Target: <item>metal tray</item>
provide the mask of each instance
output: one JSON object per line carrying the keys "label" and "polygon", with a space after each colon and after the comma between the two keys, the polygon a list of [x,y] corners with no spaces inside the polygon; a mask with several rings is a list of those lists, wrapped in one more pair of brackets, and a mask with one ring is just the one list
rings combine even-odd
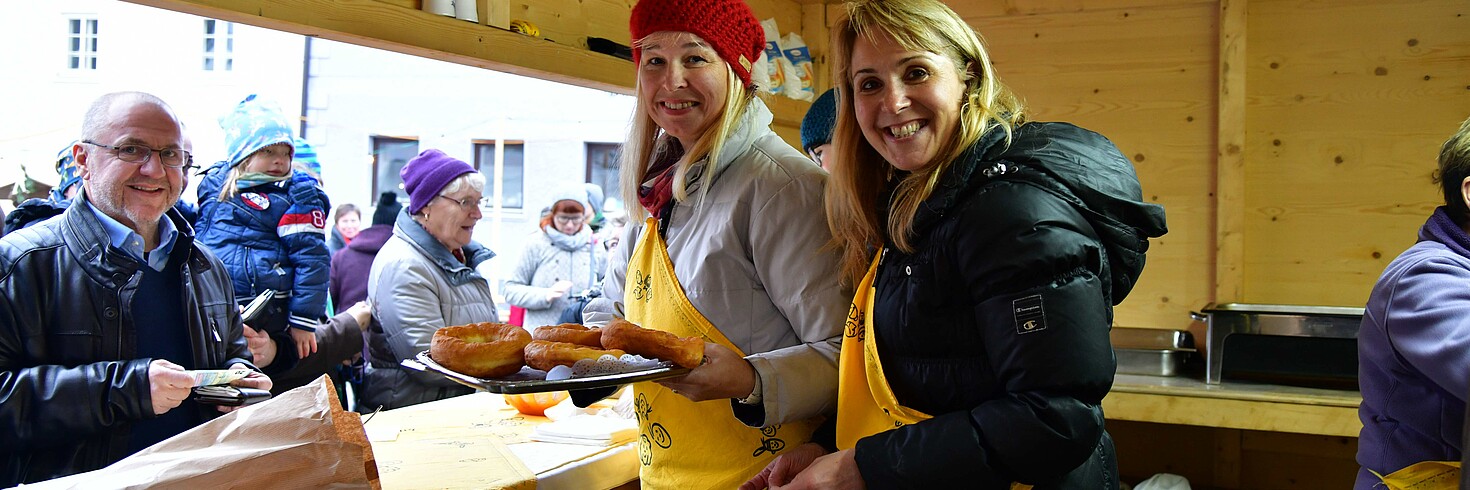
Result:
{"label": "metal tray", "polygon": [[436,363],[425,351],[420,353],[413,359],[404,359],[401,364],[407,368],[438,374],[469,387],[493,393],[513,394],[546,392],[568,390],[583,390],[612,387],[643,381],[649,381],[680,376],[688,373],[691,369],[679,367],[668,361],[661,362],[659,367],[631,372],[593,376],[551,381],[545,380],[546,372],[526,366],[518,373],[499,378],[483,379],[456,372]]}
{"label": "metal tray", "polygon": [[1187,350],[1193,350],[1195,346],[1191,335],[1188,331],[1143,328],[1113,327],[1110,331],[1110,340],[1115,349]]}
{"label": "metal tray", "polygon": [[1157,376],[1176,376],[1181,375],[1191,357],[1195,355],[1195,351],[1189,350],[1156,350],[1134,349],[1115,349],[1117,364],[1116,373],[1121,374],[1131,374]]}

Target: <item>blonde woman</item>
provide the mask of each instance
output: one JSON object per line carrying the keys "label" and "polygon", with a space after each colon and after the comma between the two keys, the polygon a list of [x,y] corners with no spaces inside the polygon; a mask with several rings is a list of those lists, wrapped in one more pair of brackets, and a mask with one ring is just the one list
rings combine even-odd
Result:
{"label": "blonde woman", "polygon": [[882,0],[848,4],[848,16],[833,27],[834,80],[840,94],[826,207],[833,233],[843,249],[843,279],[858,286],[842,349],[835,453],[811,459],[827,451],[815,445],[803,446],[753,479],[745,488],[1010,488],[1016,484],[1048,488],[1118,488],[1115,453],[1103,424],[1102,400],[1110,388],[1116,366],[1108,337],[1113,305],[1122,301],[1141,272],[1148,238],[1165,233],[1163,208],[1144,202],[1133,167],[1105,137],[1069,124],[1028,122],[1020,101],[999,81],[978,35],[944,4],[930,0]]}
{"label": "blonde woman", "polygon": [[838,284],[837,255],[822,247],[832,239],[820,209],[826,174],[769,129],[773,114],[757,98],[751,71],[763,46],[763,31],[751,10],[740,0],[642,0],[632,11],[631,27],[637,71],[636,108],[621,167],[622,194],[629,205],[630,222],[610,260],[603,296],[584,309],[588,323],[599,324],[620,313],[641,326],[705,338],[707,362],[681,378],[635,385],[640,429],[641,482],[652,488],[733,488],[761,469],[771,458],[807,441],[818,416],[835,408],[837,344],[849,297]]}

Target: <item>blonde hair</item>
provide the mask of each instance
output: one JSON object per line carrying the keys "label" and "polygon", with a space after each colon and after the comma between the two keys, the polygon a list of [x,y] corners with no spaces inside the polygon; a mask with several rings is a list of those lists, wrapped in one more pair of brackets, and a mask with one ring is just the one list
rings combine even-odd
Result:
{"label": "blonde hair", "polygon": [[[997,78],[980,36],[948,7],[934,0],[873,0],[848,3],[847,14],[832,30],[833,79],[840,95],[833,136],[833,151],[828,157],[831,175],[825,202],[830,229],[842,253],[842,282],[853,285],[866,273],[873,249],[888,240],[904,253],[913,253],[913,221],[920,204],[928,198],[953,162],[991,130],[1005,131],[1008,145],[1014,128],[1024,123],[1023,103]],[[893,169],[865,138],[854,116],[851,56],[859,37],[871,43],[886,35],[907,50],[935,53],[949,58],[960,71],[959,76],[965,86],[959,106],[958,130],[938,150],[935,160],[900,178],[886,207],[886,221],[877,215],[886,182],[895,175]]]}
{"label": "blonde hair", "polygon": [[218,197],[218,202],[225,202],[230,200],[237,196],[239,192],[237,183],[239,178],[245,172],[243,171],[244,163],[231,167],[224,182]]}
{"label": "blonde hair", "polygon": [[[689,148],[685,149],[673,169],[673,197],[676,202],[682,202],[689,198],[688,173],[696,163],[708,156],[710,161],[700,177],[699,193],[703,196],[712,184],[718,157],[729,136],[739,125],[755,94],[744,86],[729,64],[725,63],[727,86],[724,108],[718,117]],[[639,202],[639,189],[651,164],[666,152],[680,151],[679,142],[664,132],[652,119],[641,98],[636,98],[629,134],[622,148],[619,174],[620,190],[630,220],[640,221],[649,215]],[[641,83],[635,83],[635,93],[641,93]],[[644,39],[636,42],[642,44]]]}

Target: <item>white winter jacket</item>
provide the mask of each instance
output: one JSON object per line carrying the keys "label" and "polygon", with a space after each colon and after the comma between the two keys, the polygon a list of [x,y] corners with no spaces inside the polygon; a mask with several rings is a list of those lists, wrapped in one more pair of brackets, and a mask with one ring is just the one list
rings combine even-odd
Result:
{"label": "white winter jacket", "polygon": [[[589,241],[582,249],[568,251],[554,245],[545,232],[538,230],[525,248],[520,263],[507,279],[503,290],[507,303],[527,309],[522,326],[531,329],[546,325],[556,325],[563,311],[571,304],[569,297],[595,287],[599,288],[607,262],[606,253],[601,244]],[[551,286],[562,280],[572,281],[573,285],[565,295],[553,301],[547,301]],[[590,230],[583,228],[582,233],[590,234]]]}
{"label": "white winter jacket", "polygon": [[[831,239],[823,208],[823,194],[828,174],[768,129],[773,116],[760,99],[753,100],[740,125],[730,137],[717,159],[713,183],[701,200],[700,190],[692,190],[690,198],[676,204],[670,215],[665,238],[676,275],[692,305],[740,349],[761,377],[764,420],[740,419],[752,426],[784,423],[836,412],[837,359],[843,326],[852,296],[850,290],[839,286],[839,258],[835,251],[822,249]],[[588,324],[604,324],[619,314],[628,262],[644,231],[644,222],[629,222],[618,249],[610,256],[603,297],[592,301],[584,311]],[[690,188],[698,187],[700,173],[709,169],[702,164],[689,172]]]}

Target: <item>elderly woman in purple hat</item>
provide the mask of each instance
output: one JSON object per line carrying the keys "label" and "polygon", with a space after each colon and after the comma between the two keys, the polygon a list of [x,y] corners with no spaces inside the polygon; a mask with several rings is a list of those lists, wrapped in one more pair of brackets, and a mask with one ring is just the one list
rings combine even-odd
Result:
{"label": "elderly woman in purple hat", "polygon": [[410,197],[409,206],[397,216],[392,235],[374,260],[368,281],[368,296],[376,323],[368,333],[370,360],[365,370],[359,406],[365,411],[379,408],[392,409],[471,393],[470,389],[435,375],[400,369],[399,362],[428,349],[434,332],[441,327],[499,320],[489,283],[475,268],[495,254],[471,239],[473,229],[481,217],[480,203],[486,179],[466,163],[433,149],[420,153],[401,170],[401,178]]}

